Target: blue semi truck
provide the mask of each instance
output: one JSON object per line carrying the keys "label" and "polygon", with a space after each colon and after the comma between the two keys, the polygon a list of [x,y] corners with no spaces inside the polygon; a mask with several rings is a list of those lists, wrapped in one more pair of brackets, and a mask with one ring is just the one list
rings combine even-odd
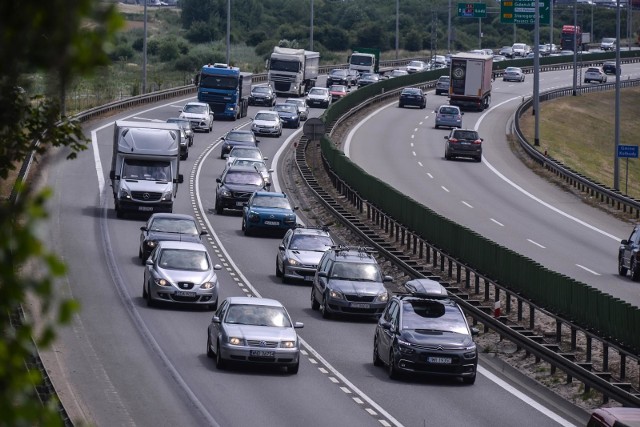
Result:
{"label": "blue semi truck", "polygon": [[248,108],[248,99],[250,94],[252,82],[252,73],[241,72],[239,68],[230,66],[223,64],[216,63],[203,66],[200,72],[197,84],[198,88],[197,95],[198,101],[208,103],[216,118],[226,118],[234,120],[247,116]]}

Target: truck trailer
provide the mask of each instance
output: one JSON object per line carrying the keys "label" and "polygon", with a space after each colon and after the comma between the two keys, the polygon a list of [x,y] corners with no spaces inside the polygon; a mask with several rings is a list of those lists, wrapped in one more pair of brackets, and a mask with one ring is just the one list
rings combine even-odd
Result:
{"label": "truck trailer", "polygon": [[242,72],[236,67],[231,67],[226,64],[221,64],[217,63],[213,65],[209,64],[202,67],[198,81],[198,86],[197,97],[198,101],[208,103],[216,118],[226,118],[234,120],[247,116],[248,108],[248,99],[251,91],[252,81],[252,73]]}
{"label": "truck trailer", "polygon": [[458,106],[462,109],[474,109],[481,111],[489,107],[491,98],[493,56],[488,55],[465,53],[460,53],[451,57],[450,71],[449,104]]}
{"label": "truck trailer", "polygon": [[307,94],[310,88],[314,87],[319,73],[319,67],[320,53],[301,49],[296,49],[286,48],[275,46],[268,63],[268,81],[276,93],[285,95],[302,96]]}
{"label": "truck trailer", "polygon": [[177,193],[178,184],[183,183],[183,175],[179,174],[181,133],[178,123],[164,123],[121,121],[116,121],[114,125],[113,148],[110,176],[114,199],[114,205],[117,217],[122,218],[127,212],[136,213],[173,212],[173,203]]}

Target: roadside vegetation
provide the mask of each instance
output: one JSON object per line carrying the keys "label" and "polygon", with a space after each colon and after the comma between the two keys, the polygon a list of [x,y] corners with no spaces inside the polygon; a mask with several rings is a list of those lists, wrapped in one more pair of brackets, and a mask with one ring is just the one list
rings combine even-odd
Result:
{"label": "roadside vegetation", "polygon": [[[546,102],[540,104],[540,145],[538,149],[591,179],[612,188],[614,187],[615,124],[615,91],[608,91],[581,95],[575,97],[569,96]],[[640,87],[621,89],[620,104],[620,145],[638,145],[637,135],[640,135],[640,121],[636,118],[640,117]],[[640,159],[629,159],[627,172],[627,160],[622,157],[619,161],[619,188],[621,193],[640,200]],[[528,141],[533,145],[535,120],[531,114],[525,114],[520,121],[521,128]]]}

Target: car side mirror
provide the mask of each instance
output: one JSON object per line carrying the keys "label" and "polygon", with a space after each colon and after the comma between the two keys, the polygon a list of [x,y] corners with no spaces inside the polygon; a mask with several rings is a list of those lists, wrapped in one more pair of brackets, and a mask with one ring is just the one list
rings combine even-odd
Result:
{"label": "car side mirror", "polygon": [[116,178],[115,171],[110,171],[109,177],[111,180],[115,180]]}
{"label": "car side mirror", "polygon": [[216,178],[216,183],[222,183],[221,178]]}
{"label": "car side mirror", "polygon": [[317,272],[318,277],[326,278],[327,276],[327,272],[323,271],[318,271],[320,272]]}
{"label": "car side mirror", "polygon": [[148,231],[147,227],[145,226],[141,226],[140,229],[142,231]]}
{"label": "car side mirror", "polygon": [[300,322],[295,322],[294,324],[294,328],[296,329],[300,329],[304,327],[304,323]]}
{"label": "car side mirror", "polygon": [[447,140],[448,138],[448,136],[444,136],[444,139]]}
{"label": "car side mirror", "polygon": [[177,183],[181,183],[180,184],[184,182],[184,178],[183,174],[179,174],[177,179]]}
{"label": "car side mirror", "polygon": [[220,318],[217,316],[213,316],[211,322],[216,324],[220,324]]}
{"label": "car side mirror", "polygon": [[219,264],[215,264],[213,269],[216,270],[221,270],[222,268],[223,267]]}
{"label": "car side mirror", "polygon": [[381,328],[386,330],[390,330],[392,329],[392,325],[391,322],[385,321],[387,320],[382,320],[380,323]]}
{"label": "car side mirror", "polygon": [[146,265],[148,266],[152,266],[154,264],[152,259],[150,258],[148,258],[145,262]]}
{"label": "car side mirror", "polygon": [[265,185],[266,187],[270,187],[271,185],[271,183],[270,182],[266,182]]}
{"label": "car side mirror", "polygon": [[622,240],[621,240],[620,244],[623,245],[627,245],[629,243],[628,240],[624,239]]}
{"label": "car side mirror", "polygon": [[279,250],[285,250],[284,244],[281,244],[278,246]]}
{"label": "car side mirror", "polygon": [[479,335],[480,332],[478,328],[474,327],[469,328],[471,329],[472,336],[476,336]]}
{"label": "car side mirror", "polygon": [[464,112],[461,112],[461,115],[464,115]]}
{"label": "car side mirror", "polygon": [[203,230],[200,232],[200,236],[208,235],[209,234],[207,230]]}
{"label": "car side mirror", "polygon": [[393,281],[393,277],[388,275],[387,275],[383,277],[383,282],[391,282]]}

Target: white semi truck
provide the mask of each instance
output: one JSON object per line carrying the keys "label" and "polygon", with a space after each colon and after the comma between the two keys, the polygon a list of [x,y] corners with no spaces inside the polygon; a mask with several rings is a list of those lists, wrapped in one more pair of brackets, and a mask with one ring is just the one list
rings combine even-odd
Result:
{"label": "white semi truck", "polygon": [[492,56],[473,53],[461,53],[451,57],[450,72],[449,104],[458,106],[463,109],[474,109],[481,111],[489,107],[491,98],[493,60]]}
{"label": "white semi truck", "polygon": [[314,87],[319,73],[319,67],[320,53],[301,49],[296,49],[286,48],[275,46],[268,63],[268,82],[278,94],[298,96],[302,96],[306,94],[310,88]]}
{"label": "white semi truck", "polygon": [[179,172],[180,141],[181,135],[179,125],[175,123],[155,123],[124,121],[116,121],[114,126],[113,149],[110,176],[116,214],[120,219],[128,212],[135,213],[172,212],[174,200],[177,193],[178,184],[183,182],[183,176]]}

